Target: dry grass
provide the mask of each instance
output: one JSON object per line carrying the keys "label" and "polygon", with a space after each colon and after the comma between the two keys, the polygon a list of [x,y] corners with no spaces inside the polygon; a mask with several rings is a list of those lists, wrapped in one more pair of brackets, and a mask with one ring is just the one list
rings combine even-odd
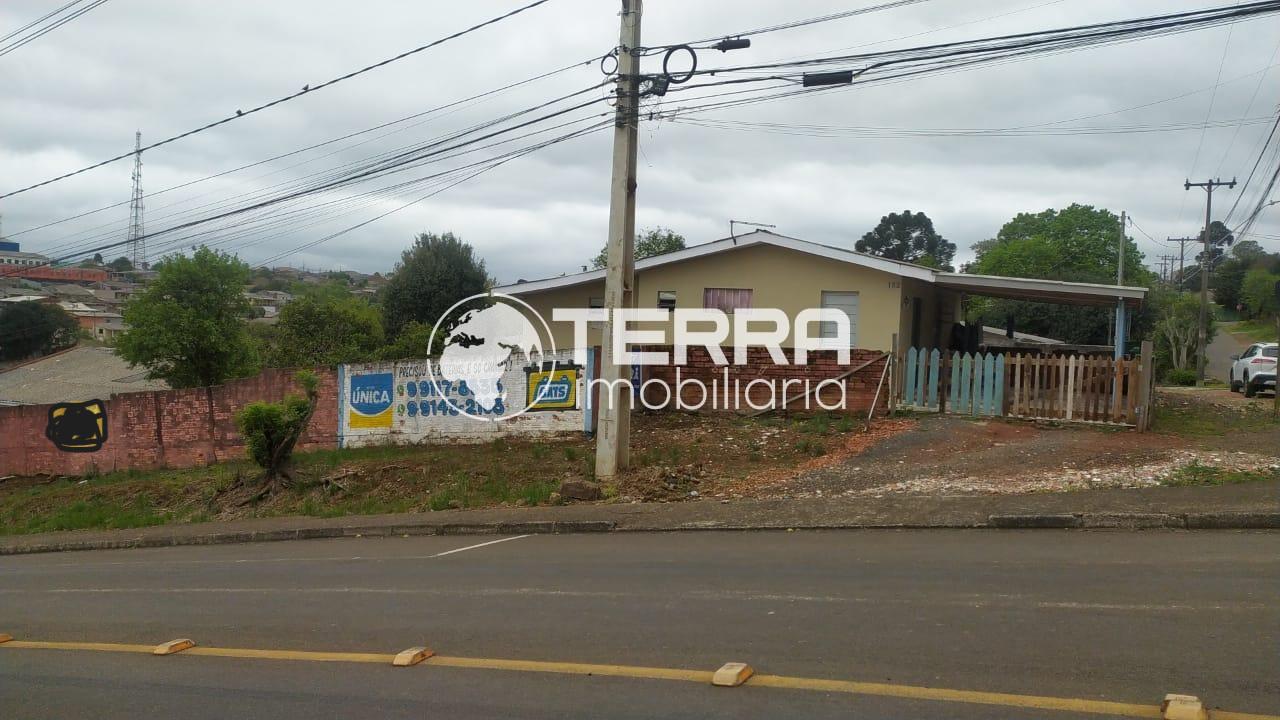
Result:
{"label": "dry grass", "polygon": [[[250,506],[237,504],[244,494],[234,491],[240,480],[255,478],[259,471],[245,460],[182,470],[127,471],[81,478],[15,478],[0,482],[0,535],[61,530],[125,528],[168,523],[295,515],[327,517],[468,508],[546,504],[565,478],[593,477],[594,442],[576,433],[553,439],[534,441],[499,440],[484,444],[389,446],[304,453],[297,455],[294,470],[300,485]],[[613,501],[678,499],[724,493],[726,489],[847,455],[850,437],[862,428],[861,423],[836,415],[747,418],[729,415],[663,413],[633,417],[632,469],[604,491]]]}

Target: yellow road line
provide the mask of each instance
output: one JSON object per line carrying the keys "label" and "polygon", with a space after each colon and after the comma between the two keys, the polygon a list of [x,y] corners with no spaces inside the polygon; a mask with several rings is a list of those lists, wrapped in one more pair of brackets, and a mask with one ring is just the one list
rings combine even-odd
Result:
{"label": "yellow road line", "polygon": [[466,668],[586,675],[689,681],[709,684],[714,673],[710,671],[618,665],[480,658],[437,656],[425,660],[422,664]]}
{"label": "yellow road line", "polygon": [[205,647],[196,646],[183,652],[182,655],[196,655],[255,659],[335,662],[373,663],[390,665],[395,658],[395,654],[278,650]]}
{"label": "yellow road line", "polygon": [[155,645],[80,642],[49,642],[13,640],[0,646],[5,649],[44,649],[139,653],[151,654],[155,650]]}
{"label": "yellow road line", "polygon": [[[1086,699],[1000,693],[869,682],[756,674],[747,681],[746,686],[891,697],[907,699],[976,704],[1153,719],[1162,717],[1158,706]],[[425,660],[420,665],[478,669],[684,681],[710,685],[714,671],[621,665],[446,656],[435,655]],[[391,665],[396,654],[206,647],[196,646],[182,652],[181,656],[196,655],[220,657],[296,661],[347,662]],[[0,652],[10,649],[41,649],[152,654],[155,645],[78,642],[54,642],[13,640],[0,645]],[[1211,711],[1212,720],[1280,720],[1280,716],[1222,711]]]}
{"label": "yellow road line", "polygon": [[1162,718],[1159,706],[1070,698],[972,691],[904,685],[766,675],[756,675],[747,682],[752,686],[848,693],[854,694],[992,705],[1142,718]]}

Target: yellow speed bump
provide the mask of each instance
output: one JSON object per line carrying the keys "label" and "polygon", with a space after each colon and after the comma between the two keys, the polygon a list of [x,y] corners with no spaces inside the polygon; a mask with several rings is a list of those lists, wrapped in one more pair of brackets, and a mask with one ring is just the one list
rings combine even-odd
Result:
{"label": "yellow speed bump", "polygon": [[434,655],[434,651],[426,647],[419,646],[407,649],[397,654],[394,658],[392,664],[397,667],[406,667],[415,665]]}
{"label": "yellow speed bump", "polygon": [[715,672],[712,678],[712,684],[716,686],[729,687],[736,687],[741,685],[754,674],[753,668],[746,663],[730,662],[725,664]]}
{"label": "yellow speed bump", "polygon": [[1201,702],[1197,696],[1175,694],[1166,694],[1161,706],[1161,713],[1163,720],[1207,720],[1208,715]]}
{"label": "yellow speed bump", "polygon": [[193,647],[197,644],[191,639],[176,639],[157,645],[152,652],[153,655],[171,655]]}
{"label": "yellow speed bump", "polygon": [[0,633],[0,644],[8,642],[14,638],[10,635],[5,633]]}

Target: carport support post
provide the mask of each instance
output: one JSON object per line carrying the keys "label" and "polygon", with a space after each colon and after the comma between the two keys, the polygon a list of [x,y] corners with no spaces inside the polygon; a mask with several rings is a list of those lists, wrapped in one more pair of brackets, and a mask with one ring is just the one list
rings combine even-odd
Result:
{"label": "carport support post", "polygon": [[600,393],[595,472],[598,479],[610,479],[629,465],[629,427],[632,393],[628,384],[631,377],[630,369],[619,365],[614,342],[615,315],[620,309],[633,307],[634,269],[634,240],[639,91],[639,59],[637,51],[641,43],[642,0],[622,0],[617,72],[616,107],[604,304],[607,314],[602,330],[601,379],[604,383]]}
{"label": "carport support post", "polygon": [[1115,337],[1114,358],[1118,360],[1124,356],[1124,352],[1126,341],[1126,321],[1127,323],[1125,300],[1122,298],[1118,300],[1115,313]]}
{"label": "carport support post", "polygon": [[898,375],[896,371],[898,363],[898,334],[892,334],[890,356],[888,359],[889,365],[888,411],[891,417],[896,410],[896,405],[898,394],[898,389],[897,385]]}

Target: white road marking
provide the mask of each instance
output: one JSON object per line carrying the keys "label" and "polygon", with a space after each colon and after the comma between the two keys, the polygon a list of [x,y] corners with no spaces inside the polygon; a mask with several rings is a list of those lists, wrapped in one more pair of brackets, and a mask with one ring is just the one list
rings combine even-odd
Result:
{"label": "white road marking", "polygon": [[143,561],[116,561],[85,563],[52,563],[40,566],[6,568],[5,573],[49,574],[51,570],[66,568],[89,569],[118,566],[195,565],[288,563],[350,561],[380,562],[431,559],[502,542],[531,537],[527,535],[513,536],[434,554],[424,555],[374,557],[356,556],[287,557],[224,559],[159,559]]}
{"label": "white road marking", "polygon": [[504,542],[526,538],[531,535],[522,535],[499,539],[477,544],[438,553],[429,557],[441,557]]}

